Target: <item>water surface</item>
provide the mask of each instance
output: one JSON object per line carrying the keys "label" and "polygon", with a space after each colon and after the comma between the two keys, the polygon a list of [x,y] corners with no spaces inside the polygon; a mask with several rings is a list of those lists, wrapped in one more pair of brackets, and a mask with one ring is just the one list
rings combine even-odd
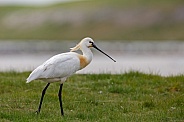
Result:
{"label": "water surface", "polygon": [[[144,42],[146,41],[126,42],[117,42],[119,41],[103,42],[97,41],[96,44],[103,50],[114,58],[118,61],[115,63],[99,52],[93,48],[94,56],[93,61],[84,69],[77,73],[107,73],[118,74],[130,71],[131,70],[136,71],[140,71],[146,73],[150,73],[159,74],[163,76],[175,75],[184,74],[184,43],[180,41],[163,41],[165,42],[154,41]],[[55,41],[12,41],[0,41],[0,71],[8,71],[13,70],[21,72],[24,71],[30,71],[37,67],[52,56],[56,54],[69,51],[69,48],[75,46],[78,41],[67,41],[63,42]]]}

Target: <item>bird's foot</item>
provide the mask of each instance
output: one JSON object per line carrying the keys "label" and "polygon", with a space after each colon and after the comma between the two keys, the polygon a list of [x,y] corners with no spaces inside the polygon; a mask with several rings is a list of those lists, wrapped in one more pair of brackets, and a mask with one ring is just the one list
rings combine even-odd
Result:
{"label": "bird's foot", "polygon": [[41,112],[38,110],[34,113],[39,114]]}

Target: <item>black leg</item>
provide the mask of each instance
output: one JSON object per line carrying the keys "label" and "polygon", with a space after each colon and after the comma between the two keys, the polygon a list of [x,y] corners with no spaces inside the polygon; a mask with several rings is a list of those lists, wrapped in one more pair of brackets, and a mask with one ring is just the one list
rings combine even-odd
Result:
{"label": "black leg", "polygon": [[37,114],[40,113],[41,108],[43,99],[46,91],[48,87],[50,84],[49,82],[45,87],[42,92],[42,96],[41,97],[39,106],[37,112],[36,110]]}
{"label": "black leg", "polygon": [[61,97],[62,93],[62,88],[63,84],[60,84],[60,88],[58,94],[60,104],[61,114],[63,117],[64,115],[62,104],[62,95]]}

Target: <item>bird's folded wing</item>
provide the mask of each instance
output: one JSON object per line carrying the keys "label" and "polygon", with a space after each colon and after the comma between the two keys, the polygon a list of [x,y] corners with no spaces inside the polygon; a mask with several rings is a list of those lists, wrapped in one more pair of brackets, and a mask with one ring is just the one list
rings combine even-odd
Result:
{"label": "bird's folded wing", "polygon": [[54,56],[35,69],[30,75],[27,79],[27,82],[29,82],[36,79],[41,79],[46,78],[44,79],[51,78],[61,78],[69,76],[74,73],[78,70],[80,69],[79,60],[76,56],[68,54],[59,54],[55,56]]}

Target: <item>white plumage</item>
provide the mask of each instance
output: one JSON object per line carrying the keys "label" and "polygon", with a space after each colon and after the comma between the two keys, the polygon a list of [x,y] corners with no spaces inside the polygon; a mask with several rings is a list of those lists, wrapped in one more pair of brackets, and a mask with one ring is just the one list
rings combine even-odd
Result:
{"label": "white plumage", "polygon": [[[73,74],[77,71],[83,68],[88,65],[91,62],[93,55],[90,49],[88,48],[92,47],[92,43],[95,42],[90,38],[84,38],[78,45],[73,48],[71,48],[71,51],[75,51],[79,49],[82,51],[83,55],[73,52],[69,52],[56,55],[52,57],[45,62],[41,65],[36,68],[30,75],[27,79],[27,83],[37,79],[41,79],[42,80],[50,83],[51,82],[61,81],[61,83],[65,82],[66,78]],[[86,65],[85,66],[81,66],[84,65]]]}
{"label": "white plumage", "polygon": [[73,74],[80,69],[80,61],[77,55],[78,55],[77,53],[73,52],[69,52],[67,53],[59,54],[52,57],[41,65],[34,70],[27,79],[27,83],[31,82],[32,80],[41,79],[48,82],[61,81],[61,83],[65,81],[67,77],[68,77]]}

